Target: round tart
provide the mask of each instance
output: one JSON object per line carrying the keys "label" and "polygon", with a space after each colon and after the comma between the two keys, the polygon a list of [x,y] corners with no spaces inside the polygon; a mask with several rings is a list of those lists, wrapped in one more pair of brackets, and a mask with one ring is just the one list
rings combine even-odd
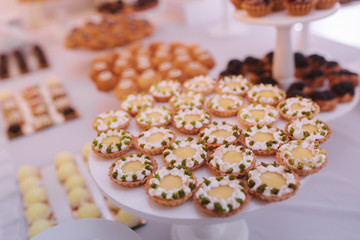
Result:
{"label": "round tart", "polygon": [[210,113],[201,108],[198,108],[192,107],[190,108],[184,109],[180,109],[176,114],[175,112],[174,117],[172,121],[173,126],[181,133],[193,135],[199,133],[200,129],[210,124],[212,119]]}
{"label": "round tart", "polygon": [[167,166],[169,167],[164,167],[155,172],[147,182],[145,186],[146,192],[150,199],[159,204],[165,206],[170,207],[174,207],[182,204],[189,199],[190,199],[196,190],[197,181],[194,175],[188,170],[181,168],[176,168],[172,166]]}
{"label": "round tart", "polygon": [[184,93],[174,95],[169,101],[169,103],[171,110],[175,112],[180,110],[180,109],[192,107],[202,107],[204,103],[205,100],[203,95],[202,94],[189,91],[185,91],[187,92],[182,92]]}
{"label": "round tart", "polygon": [[281,146],[278,151],[276,156],[279,163],[283,164],[292,169],[296,173],[301,176],[304,176],[315,173],[319,171],[326,165],[328,160],[325,150],[319,148],[319,144],[313,142],[311,143],[306,141],[300,140],[295,140],[287,143]]}
{"label": "round tart", "polygon": [[235,125],[228,124],[224,121],[221,123],[213,122],[212,124],[202,129],[198,135],[198,137],[199,141],[203,141],[206,146],[211,149],[217,148],[218,147],[223,144],[232,143],[236,143],[241,135],[241,130],[237,127],[239,126]]}
{"label": "round tart", "polygon": [[132,147],[133,143],[133,139],[131,134],[124,130],[119,129],[115,130],[111,130],[100,133],[98,135],[94,140],[92,144],[92,148],[94,153],[102,157],[107,158],[113,158],[118,157],[126,153]]}
{"label": "round tart", "polygon": [[256,162],[256,158],[252,151],[242,146],[231,145],[229,144],[225,144],[215,149],[208,158],[208,162],[207,163],[211,171],[216,175],[223,175],[221,176],[229,175],[233,175],[237,177],[243,177],[245,173],[255,166]]}
{"label": "round tart", "polygon": [[278,120],[279,116],[279,114],[276,108],[271,105],[254,103],[247,106],[241,107],[237,115],[237,117],[240,123],[241,123],[245,126],[249,127],[257,125],[272,125]]}
{"label": "round tart", "polygon": [[251,87],[251,85],[247,78],[245,78],[241,75],[236,76],[232,75],[230,76],[226,76],[222,78],[220,78],[217,84],[217,88],[216,89],[218,93],[222,94],[226,93],[235,95],[244,96],[246,93]]}
{"label": "round tart", "polygon": [[154,83],[150,88],[149,90],[150,94],[152,94],[156,101],[161,102],[166,102],[176,93],[180,93],[181,89],[181,84],[176,80],[162,80],[162,81]]}
{"label": "round tart", "polygon": [[294,98],[289,98],[280,102],[277,107],[277,109],[279,112],[282,118],[286,120],[293,120],[298,119],[303,117],[314,118],[320,111],[320,109],[318,105],[310,99],[308,98],[296,97],[292,97]]}
{"label": "round tart", "polygon": [[141,185],[145,183],[149,177],[157,168],[157,163],[155,159],[144,154],[140,153],[133,153],[122,156],[113,163],[110,167],[109,172],[109,176],[112,181],[122,186],[127,187],[136,187]]}
{"label": "round tart", "polygon": [[135,94],[131,94],[126,97],[125,97],[124,101],[120,103],[120,109],[121,109],[128,112],[131,115],[136,115],[140,109],[141,109],[147,106],[153,106],[155,102],[155,101],[152,95],[143,93],[136,94],[135,92]]}
{"label": "round tart", "polygon": [[236,179],[232,174],[231,176],[224,176],[215,177],[203,178],[203,182],[200,185],[198,190],[195,195],[194,200],[197,207],[202,211],[209,215],[216,217],[227,217],[235,214],[239,212],[249,201],[251,197],[249,195],[245,190],[242,182]]}
{"label": "round tart", "polygon": [[316,142],[320,144],[321,144],[326,141],[330,137],[332,132],[330,127],[326,124],[323,122],[319,120],[306,118],[300,118],[302,119],[297,119],[291,122],[289,122],[285,128],[285,132],[286,132],[290,139],[297,140],[304,140],[312,142]]}
{"label": "round tart", "polygon": [[149,129],[142,131],[136,140],[135,145],[136,148],[140,151],[146,154],[152,155],[156,155],[160,154],[169,146],[175,141],[176,136],[174,132],[168,128],[160,127],[153,127]]}
{"label": "round tart", "polygon": [[278,103],[284,99],[286,95],[285,92],[278,87],[270,84],[260,84],[253,86],[247,93],[247,98],[251,104],[252,103],[256,102],[257,103],[263,103],[268,104],[273,106],[277,106]]}
{"label": "round tart", "polygon": [[255,154],[262,155],[271,155],[275,154],[278,148],[283,144],[288,141],[288,137],[284,131],[275,127],[264,125],[266,126],[262,126],[258,125],[249,128],[243,132],[242,141],[243,145],[248,148],[252,150]]}
{"label": "round tart", "polygon": [[242,97],[230,94],[218,94],[213,97],[208,101],[207,106],[211,114],[212,114],[219,117],[228,117],[235,116],[240,108],[244,103]]}
{"label": "round tart", "polygon": [[263,164],[258,166],[255,169],[251,170],[245,175],[246,183],[249,188],[249,193],[265,201],[279,201],[287,199],[294,195],[298,189],[300,185],[299,179],[297,174],[291,171],[291,169],[275,163],[271,165]]}
{"label": "round tart", "polygon": [[143,129],[147,129],[154,126],[159,127],[166,126],[170,124],[171,123],[172,115],[171,111],[166,107],[164,106],[158,106],[154,107],[150,106],[151,107],[146,107],[140,110],[135,119],[136,121],[137,126],[138,126]]}
{"label": "round tart", "polygon": [[120,110],[111,110],[100,114],[97,116],[92,125],[92,126],[97,132],[101,132],[109,130],[120,129],[125,129],[129,126],[131,118],[127,112]]}
{"label": "round tart", "polygon": [[185,81],[183,85],[185,90],[189,91],[193,91],[199,93],[201,93],[205,95],[212,93],[214,91],[216,84],[216,79],[212,78],[208,76],[197,76],[193,78]]}
{"label": "round tart", "polygon": [[185,167],[192,171],[200,167],[204,164],[207,157],[207,149],[203,143],[195,141],[191,136],[186,140],[181,140],[176,141],[172,144],[164,151],[162,155],[162,159],[167,166],[171,165],[177,167]]}

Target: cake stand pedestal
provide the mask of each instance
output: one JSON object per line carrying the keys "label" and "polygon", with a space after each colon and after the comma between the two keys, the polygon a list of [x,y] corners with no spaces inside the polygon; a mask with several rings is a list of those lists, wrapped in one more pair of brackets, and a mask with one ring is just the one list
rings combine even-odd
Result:
{"label": "cake stand pedestal", "polygon": [[[252,24],[274,26],[277,30],[277,36],[276,45],[274,53],[273,66],[273,70],[272,68],[274,78],[278,80],[281,86],[286,90],[294,80],[294,59],[292,50],[291,39],[291,28],[294,24],[298,23],[302,23],[306,25],[310,22],[324,18],[333,14],[340,8],[340,4],[338,2],[332,9],[324,10],[314,10],[309,14],[305,16],[295,17],[288,15],[286,11],[282,11],[277,13],[272,13],[264,17],[258,18],[254,18],[247,15],[246,11],[237,11],[234,13],[234,17],[241,22]],[[306,34],[302,40],[304,45],[306,40]]]}

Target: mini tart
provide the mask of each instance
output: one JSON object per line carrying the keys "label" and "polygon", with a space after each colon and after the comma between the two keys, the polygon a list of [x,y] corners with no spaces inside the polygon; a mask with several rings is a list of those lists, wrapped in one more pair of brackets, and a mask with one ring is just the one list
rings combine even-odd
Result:
{"label": "mini tart", "polygon": [[251,87],[251,85],[247,78],[246,78],[241,75],[236,76],[232,75],[230,76],[226,76],[220,79],[217,84],[216,91],[221,94],[226,93],[232,94],[235,95],[244,96],[246,93]]}
{"label": "mini tart", "polygon": [[125,129],[129,126],[131,118],[127,112],[120,110],[111,110],[100,114],[97,116],[92,125],[92,126],[97,132],[101,132],[109,130],[121,129]]}
{"label": "mini tart", "polygon": [[252,150],[255,154],[262,155],[274,155],[280,146],[288,141],[288,137],[284,131],[275,127],[269,126],[268,125],[262,126],[258,125],[249,128],[243,132],[242,139],[242,144],[246,147]]}
{"label": "mini tart", "polygon": [[241,135],[241,130],[237,127],[239,126],[235,125],[228,124],[224,121],[221,123],[213,122],[212,124],[202,129],[198,135],[199,142],[200,141],[204,141],[204,143],[208,148],[213,149],[218,147],[223,144],[227,144],[236,143]]}
{"label": "mini tart", "polygon": [[200,167],[205,163],[207,156],[207,149],[205,145],[200,142],[195,141],[191,136],[186,140],[176,141],[172,144],[164,151],[162,155],[162,159],[167,166],[183,167],[187,168],[192,171]]}
{"label": "mini tart", "polygon": [[257,103],[263,103],[268,104],[273,106],[277,106],[278,103],[284,99],[286,95],[285,92],[278,87],[270,84],[257,84],[259,85],[254,85],[247,93],[247,98],[251,104],[252,103],[256,102]]}
{"label": "mini tart", "polygon": [[212,172],[216,175],[219,176],[233,175],[238,178],[243,177],[245,173],[255,166],[256,160],[255,154],[253,154],[252,150],[246,148],[242,146],[231,145],[229,144],[225,144],[215,149],[208,158],[207,164]]}
{"label": "mini tart", "polygon": [[147,182],[145,186],[146,192],[150,199],[159,204],[163,206],[170,207],[174,207],[182,204],[189,199],[190,199],[196,190],[197,182],[195,176],[188,170],[181,168],[176,168],[172,166],[167,166],[169,167],[164,167],[155,172]]}
{"label": "mini tart", "polygon": [[157,163],[155,159],[151,157],[139,152],[140,153],[135,153],[129,154],[122,156],[118,159],[110,166],[109,171],[109,176],[111,180],[115,183],[125,187],[136,187],[141,185],[145,183],[149,177],[157,168]]}
{"label": "mini tart", "polygon": [[298,189],[300,185],[299,179],[297,174],[291,171],[291,169],[281,165],[276,164],[268,165],[262,162],[262,164],[251,170],[245,175],[246,183],[249,189],[249,193],[265,201],[281,201],[289,198],[295,194]]}
{"label": "mini tart", "polygon": [[213,97],[208,101],[207,106],[211,114],[212,114],[219,117],[228,117],[235,116],[240,108],[244,103],[242,97],[230,94],[218,94]]}
{"label": "mini tart", "polygon": [[124,130],[118,129],[116,130],[111,130],[100,133],[98,135],[94,140],[92,144],[92,148],[93,152],[99,156],[106,158],[113,158],[118,157],[124,154],[129,150],[130,150],[133,144],[133,138],[131,134]]}
{"label": "mini tart", "polygon": [[176,136],[174,132],[168,128],[160,127],[153,127],[145,131],[141,132],[137,139],[135,141],[135,147],[140,151],[146,154],[152,155],[156,155],[160,154],[169,146],[174,142],[175,142]]}
{"label": "mini tart", "polygon": [[243,183],[235,178],[236,177],[232,175],[223,177],[224,176],[204,178],[203,177],[203,181],[200,185],[198,190],[195,195],[194,200],[197,207],[202,211],[211,216],[218,217],[228,217],[237,213],[248,203],[251,198],[249,194],[245,191]]}
{"label": "mini tart", "polygon": [[181,89],[181,84],[176,80],[162,80],[162,81],[154,83],[150,88],[149,90],[150,94],[152,94],[156,101],[161,102],[166,102],[176,93],[180,93]]}
{"label": "mini tart", "polygon": [[278,162],[292,169],[296,173],[301,176],[304,176],[315,173],[319,171],[327,164],[328,160],[325,150],[319,148],[319,144],[317,143],[300,140],[291,141],[281,146],[278,151],[276,155]]}
{"label": "mini tart", "polygon": [[163,106],[158,106],[154,107],[150,106],[151,107],[146,107],[140,110],[135,119],[136,121],[137,126],[138,126],[143,129],[147,129],[154,126],[159,127],[164,127],[170,124],[172,119],[172,114],[170,110],[167,107]]}
{"label": "mini tart", "polygon": [[238,112],[237,117],[240,123],[241,123],[245,126],[249,127],[257,125],[262,125],[260,126],[268,125],[272,125],[277,121],[279,117],[279,113],[276,108],[270,105],[253,103],[247,106],[242,107]]}
{"label": "mini tart", "polygon": [[128,112],[131,115],[136,115],[140,109],[141,109],[147,106],[153,106],[155,102],[155,101],[152,95],[143,93],[136,94],[135,92],[135,94],[131,94],[124,98],[124,101],[120,103],[120,109],[121,109]]}
{"label": "mini tart", "polygon": [[277,109],[279,112],[281,117],[286,120],[293,120],[298,119],[303,117],[314,118],[320,111],[320,107],[313,101],[311,99],[299,97],[292,97],[294,98],[289,98],[280,102],[277,107]]}
{"label": "mini tart", "polygon": [[174,117],[172,121],[172,125],[180,132],[182,133],[191,135],[198,134],[200,130],[204,127],[208,126],[211,123],[212,119],[210,113],[201,108],[191,108],[193,107],[186,109],[180,109],[176,114],[175,112]]}
{"label": "mini tart", "polygon": [[169,101],[169,103],[171,110],[175,112],[181,110],[179,109],[194,107],[202,107],[204,103],[205,100],[204,95],[200,94],[202,93],[197,93],[189,91],[187,91],[180,94],[174,95]]}
{"label": "mini tart", "polygon": [[293,121],[288,123],[285,128],[285,131],[291,140],[304,140],[312,142],[316,142],[320,144],[324,143],[326,140],[330,138],[332,132],[330,127],[325,123],[319,120],[306,118],[301,118],[303,119],[297,119]]}
{"label": "mini tart", "polygon": [[205,95],[212,93],[214,91],[216,84],[216,79],[208,76],[197,76],[193,78],[185,81],[183,85],[185,90],[189,91],[193,91],[199,93],[201,93]]}

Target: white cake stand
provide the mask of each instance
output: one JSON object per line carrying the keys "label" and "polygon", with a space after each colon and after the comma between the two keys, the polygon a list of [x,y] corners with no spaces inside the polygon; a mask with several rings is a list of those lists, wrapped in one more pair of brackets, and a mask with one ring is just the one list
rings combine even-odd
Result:
{"label": "white cake stand", "polygon": [[[308,23],[317,20],[324,18],[333,14],[340,8],[340,4],[338,2],[332,9],[326,10],[314,10],[309,14],[305,16],[295,17],[288,15],[286,11],[281,11],[277,13],[272,13],[264,17],[257,18],[251,17],[244,11],[236,11],[233,16],[239,21],[251,24],[274,26],[277,30],[277,38],[276,45],[274,53],[273,68],[273,75],[280,83],[283,88],[287,89],[294,80],[294,60],[291,43],[291,28],[294,24],[299,23],[305,24],[305,31],[307,31],[306,27]],[[300,40],[305,41],[307,40],[306,33]],[[302,43],[303,46],[306,43]]]}

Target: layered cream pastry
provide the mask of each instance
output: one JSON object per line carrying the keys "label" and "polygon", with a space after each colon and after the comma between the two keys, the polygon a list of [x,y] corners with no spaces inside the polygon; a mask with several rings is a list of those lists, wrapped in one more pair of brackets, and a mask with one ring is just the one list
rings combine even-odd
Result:
{"label": "layered cream pastry", "polygon": [[224,121],[220,123],[214,122],[208,126],[202,129],[198,135],[199,142],[200,141],[204,141],[204,144],[211,149],[218,147],[223,144],[228,144],[235,143],[238,141],[241,134],[241,130],[239,129],[237,125],[234,125],[228,124]]}
{"label": "layered cream pastry", "polygon": [[163,160],[166,165],[171,165],[177,167],[185,167],[192,171],[200,167],[205,163],[207,156],[207,149],[203,143],[195,141],[191,136],[186,140],[181,140],[176,141],[172,144],[163,152],[162,157]]}
{"label": "layered cream pastry", "polygon": [[326,141],[331,135],[331,128],[325,123],[320,120],[316,119],[304,118],[300,118],[302,119],[297,119],[288,123],[286,127],[285,126],[285,131],[288,135],[290,139],[299,140],[306,140],[306,141],[322,143]]}
{"label": "layered cream pastry", "polygon": [[189,107],[191,108],[184,109],[180,109],[176,114],[175,112],[174,117],[172,123],[175,128],[180,132],[186,134],[191,134],[189,135],[197,134],[200,130],[202,128],[210,124],[212,119],[210,113],[201,108]]}
{"label": "layered cream pastry", "polygon": [[283,144],[288,141],[286,133],[282,130],[275,127],[269,126],[268,125],[262,126],[258,125],[249,128],[243,132],[242,142],[244,146],[252,150],[255,154],[262,155],[271,155],[275,154],[278,148]]}
{"label": "layered cream pastry", "polygon": [[140,133],[140,134],[136,140],[135,147],[140,151],[150,155],[157,155],[161,153],[170,145],[175,141],[176,136],[174,132],[168,128],[160,127],[153,127],[151,128]]}
{"label": "layered cream pastry", "polygon": [[235,95],[230,94],[226,93],[228,94],[220,94],[216,95],[209,100],[207,104],[207,108],[209,109],[210,113],[216,116],[221,117],[228,117],[235,116],[240,108],[244,103],[242,97]]}
{"label": "layered cream pastry", "polygon": [[216,84],[216,79],[212,78],[208,76],[198,76],[184,82],[183,87],[184,85],[184,89],[188,91],[192,91],[206,95],[211,93],[214,91]]}
{"label": "layered cream pastry", "polygon": [[157,106],[155,107],[146,107],[140,110],[138,114],[135,119],[138,126],[143,129],[147,129],[154,126],[159,127],[164,127],[170,124],[171,123],[172,115],[171,111],[166,107],[164,106]]}
{"label": "layered cream pastry", "polygon": [[196,206],[200,208],[204,212],[209,215],[216,217],[227,217],[235,214],[241,210],[248,202],[250,198],[248,194],[243,187],[243,183],[236,179],[234,175],[229,176],[224,176],[204,178],[197,191],[194,198]]}
{"label": "layered cream pastry", "polygon": [[179,93],[180,93],[181,89],[181,84],[176,80],[162,80],[162,81],[154,83],[150,88],[149,91],[157,101],[161,102],[165,102],[169,100],[174,94]]}
{"label": "layered cream pastry", "polygon": [[241,75],[236,76],[232,75],[234,76],[226,76],[222,78],[220,78],[217,84],[217,88],[216,89],[218,93],[223,94],[231,94],[235,95],[244,96],[246,93],[251,87],[251,85],[247,78],[246,78]]}
{"label": "layered cream pastry", "polygon": [[253,170],[251,170],[245,175],[246,183],[249,188],[249,192],[259,198],[266,201],[279,201],[287,199],[294,195],[298,189],[300,185],[299,179],[297,174],[291,171],[291,169],[275,163],[270,165],[263,163],[257,167]]}
{"label": "layered cream pastry", "polygon": [[141,109],[147,106],[153,106],[155,102],[153,96],[149,94],[141,93],[137,94],[131,94],[126,97],[125,98],[120,104],[120,109],[121,109],[128,112],[131,115],[136,115],[140,109]]}
{"label": "layered cream pastry", "polygon": [[203,95],[202,94],[189,91],[182,92],[184,93],[174,95],[169,101],[170,108],[175,112],[181,110],[179,109],[194,107],[202,107],[204,103],[205,99]]}
{"label": "layered cream pastry", "polygon": [[92,143],[92,148],[95,154],[105,158],[114,158],[120,156],[124,154],[131,148],[132,144],[132,135],[128,132],[124,130],[118,129],[116,130],[110,130],[103,132],[99,133]]}
{"label": "layered cream pastry", "polygon": [[305,117],[313,119],[320,111],[320,109],[318,105],[310,99],[308,98],[296,97],[292,97],[294,98],[289,98],[280,102],[277,107],[278,110],[282,118],[286,120],[293,120]]}
{"label": "layered cream pastry", "polygon": [[125,129],[129,126],[131,118],[131,117],[127,112],[120,110],[110,110],[105,112],[98,115],[94,121],[92,125],[94,129],[98,132],[104,132],[102,131],[121,129]]}
{"label": "layered cream pastry", "polygon": [[286,96],[285,92],[278,87],[270,84],[257,84],[259,85],[254,85],[247,93],[247,99],[248,99],[250,103],[263,103],[275,106],[286,97]]}
{"label": "layered cream pastry", "polygon": [[161,168],[153,174],[145,186],[146,192],[150,199],[159,204],[164,206],[171,207],[177,206],[182,204],[186,201],[191,198],[194,193],[196,189],[197,182],[195,176],[188,170],[182,168],[178,168],[171,166]]}
{"label": "layered cream pastry", "polygon": [[317,143],[300,140],[294,140],[282,145],[277,153],[277,158],[280,163],[284,164],[290,168],[299,175],[303,176],[315,173],[324,167],[327,163],[327,155],[325,150],[321,149]]}
{"label": "layered cream pastry", "polygon": [[225,144],[215,149],[208,158],[207,164],[212,172],[216,175],[233,175],[237,177],[242,177],[248,171],[255,166],[256,162],[256,158],[254,153],[249,149],[242,146],[238,146],[229,144]]}
{"label": "layered cream pastry", "polygon": [[139,152],[140,153],[135,153],[129,154],[122,156],[113,163],[110,167],[109,172],[109,176],[112,181],[122,186],[127,187],[136,187],[141,185],[145,183],[151,174],[157,169],[157,165],[156,160],[151,157]]}
{"label": "layered cream pastry", "polygon": [[254,103],[247,106],[242,107],[238,112],[237,117],[239,121],[240,122],[245,126],[249,127],[257,125],[272,125],[278,120],[279,116],[279,114],[275,107],[271,106],[272,105]]}

